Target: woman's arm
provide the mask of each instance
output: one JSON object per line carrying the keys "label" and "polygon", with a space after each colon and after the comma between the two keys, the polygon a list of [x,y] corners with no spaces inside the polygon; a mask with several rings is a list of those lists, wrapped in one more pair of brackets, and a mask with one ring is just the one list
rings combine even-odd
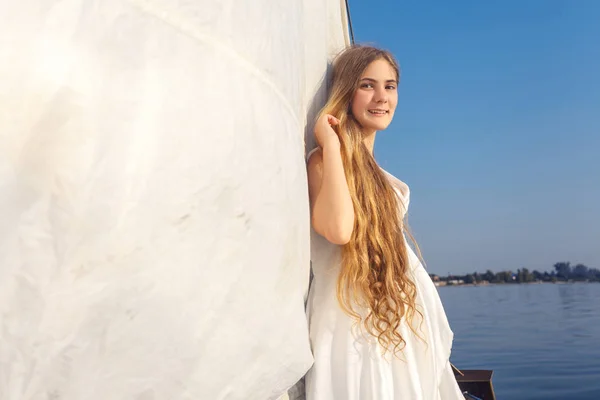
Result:
{"label": "woman's arm", "polygon": [[324,115],[317,123],[315,130],[315,135],[321,147],[308,159],[308,172],[309,192],[311,208],[311,219],[314,230],[332,243],[340,245],[348,243],[352,234],[354,223],[354,211],[344,171],[340,150],[340,142],[335,131],[331,128],[331,124],[337,124],[337,120],[333,116]]}

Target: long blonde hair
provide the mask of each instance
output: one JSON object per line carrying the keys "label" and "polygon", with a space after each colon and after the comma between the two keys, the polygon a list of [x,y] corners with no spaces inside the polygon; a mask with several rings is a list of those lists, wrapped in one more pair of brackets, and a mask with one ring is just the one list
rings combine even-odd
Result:
{"label": "long blonde hair", "polygon": [[[413,326],[415,314],[422,315],[416,307],[416,287],[409,275],[410,266],[404,232],[409,233],[400,214],[400,207],[404,207],[387,177],[364,144],[362,127],[350,112],[351,102],[358,87],[361,76],[371,62],[381,59],[385,60],[395,69],[397,81],[400,73],[398,64],[390,52],[367,46],[353,46],[343,51],[334,61],[329,98],[321,113],[334,115],[341,122],[335,128],[340,138],[343,164],[354,208],[355,220],[353,232],[350,240],[342,249],[342,266],[337,285],[337,296],[342,309],[365,328],[367,332],[377,338],[386,353],[389,349],[395,353],[402,349],[406,343],[399,330],[402,319],[406,319],[411,330],[420,337]],[[362,317],[355,307],[367,309],[366,316]]]}

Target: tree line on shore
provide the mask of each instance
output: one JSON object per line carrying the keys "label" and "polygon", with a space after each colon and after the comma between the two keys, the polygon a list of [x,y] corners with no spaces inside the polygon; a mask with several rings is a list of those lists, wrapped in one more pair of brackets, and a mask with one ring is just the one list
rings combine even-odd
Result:
{"label": "tree line on shore", "polygon": [[554,264],[553,269],[549,272],[545,271],[541,272],[537,270],[530,271],[527,267],[519,269],[515,272],[510,270],[493,273],[490,269],[483,273],[476,272],[464,275],[449,275],[446,277],[430,274],[431,278],[435,281],[445,282],[449,284],[456,283],[472,284],[483,283],[522,283],[537,282],[580,281],[591,281],[600,282],[600,270],[593,268],[589,268],[583,264],[578,264],[571,266],[570,262],[559,262]]}

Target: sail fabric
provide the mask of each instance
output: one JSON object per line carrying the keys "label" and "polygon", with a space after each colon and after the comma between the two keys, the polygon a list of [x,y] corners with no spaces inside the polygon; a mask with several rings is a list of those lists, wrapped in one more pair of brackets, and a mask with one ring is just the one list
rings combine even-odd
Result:
{"label": "sail fabric", "polygon": [[53,399],[57,400],[276,399],[307,372],[312,363],[304,307],[309,271],[309,214],[303,141],[326,94],[322,80],[329,59],[348,43],[344,1],[204,0],[23,0],[19,2],[0,0],[0,332],[0,400]]}

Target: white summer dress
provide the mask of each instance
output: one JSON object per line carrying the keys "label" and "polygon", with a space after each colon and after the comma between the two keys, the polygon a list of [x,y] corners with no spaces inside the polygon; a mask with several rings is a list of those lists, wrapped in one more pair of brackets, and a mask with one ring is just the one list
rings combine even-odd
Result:
{"label": "white summer dress", "polygon": [[[309,293],[307,307],[311,345],[315,361],[305,378],[306,400],[445,400],[464,399],[456,382],[449,361],[453,336],[436,288],[413,250],[407,245],[411,267],[410,272],[417,289],[417,306],[424,316],[420,329],[424,341],[416,336],[404,322],[399,329],[407,344],[399,357],[383,356],[380,346],[372,336],[360,334],[353,319],[343,312],[336,297],[336,285],[341,265],[341,247],[333,244],[312,230],[311,257],[314,276]],[[409,187],[385,171],[399,196],[403,216],[409,204]]]}

